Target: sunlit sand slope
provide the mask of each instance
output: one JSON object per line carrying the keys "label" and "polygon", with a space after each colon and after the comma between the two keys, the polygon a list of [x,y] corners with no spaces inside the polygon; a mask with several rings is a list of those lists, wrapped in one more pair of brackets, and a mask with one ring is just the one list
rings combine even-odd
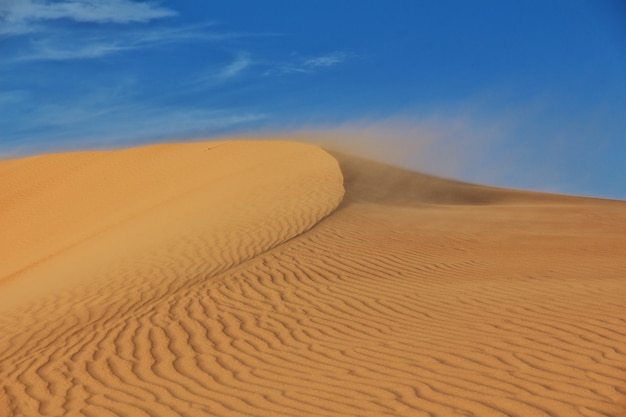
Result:
{"label": "sunlit sand slope", "polygon": [[[111,274],[110,263],[125,259],[134,268],[140,265],[159,268],[179,263],[193,269],[175,280],[198,273],[212,274],[233,266],[293,237],[308,229],[334,209],[343,196],[342,177],[336,160],[320,149],[308,145],[280,142],[209,143],[161,145],[109,152],[86,152],[46,155],[0,163],[0,270],[0,285],[11,286],[13,280],[20,279],[16,286],[23,287],[22,282],[34,279],[23,297],[30,297],[34,288],[65,286],[76,277],[82,284],[89,280],[95,268],[102,266]],[[8,302],[7,288],[0,287],[0,307]],[[118,275],[125,281],[130,271]],[[155,277],[145,284],[155,286]],[[98,283],[111,280],[98,278]]]}
{"label": "sunlit sand slope", "polygon": [[[61,191],[46,196],[53,212],[36,199],[60,181],[36,168],[52,157],[0,163],[0,178],[14,179],[0,198],[9,202],[0,217],[19,237],[0,237],[2,246],[16,255],[2,260],[0,295],[0,415],[41,416],[621,416],[626,409],[626,256],[626,203],[502,190],[434,178],[338,154],[335,160],[319,149],[290,143],[229,143],[202,154],[210,145],[179,145],[129,150],[126,161],[70,176],[100,189],[120,190],[119,199],[80,187],[72,202],[60,202]],[[129,168],[136,165],[154,161],[152,176],[142,165],[136,174],[151,177],[179,159],[190,172],[142,186],[128,186]],[[52,182],[36,192],[34,179],[28,194],[16,181],[20,162]],[[185,190],[186,184],[202,171],[209,180]],[[66,223],[54,227],[54,216],[66,216]],[[332,214],[342,196],[341,175],[345,180],[345,198]],[[92,192],[97,204],[78,197]],[[141,159],[152,151],[161,156]]]}
{"label": "sunlit sand slope", "polygon": [[[172,387],[160,380],[168,374],[166,359],[159,350],[172,348],[160,323],[162,311],[174,298],[230,268],[292,238],[313,226],[336,207],[343,195],[342,177],[336,160],[321,149],[309,145],[275,142],[239,142],[162,145],[111,152],[71,153],[0,162],[0,340],[0,415],[32,416],[89,415],[172,415],[167,404],[159,405],[159,397],[170,390],[184,390],[185,382],[176,389],[177,372],[171,373]],[[199,328],[198,337],[212,337]],[[207,344],[227,341],[220,336]]]}

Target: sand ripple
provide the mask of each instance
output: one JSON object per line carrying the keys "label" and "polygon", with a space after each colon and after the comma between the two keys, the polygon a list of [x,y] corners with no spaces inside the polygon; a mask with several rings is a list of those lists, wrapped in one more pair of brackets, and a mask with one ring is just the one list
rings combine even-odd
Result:
{"label": "sand ripple", "polygon": [[[29,194],[16,185],[0,193],[0,198],[16,202],[13,214],[0,214],[0,218],[35,237],[15,244],[0,241],[16,255],[0,264],[5,281],[0,288],[0,415],[24,416],[619,416],[626,410],[626,357],[625,286],[626,204],[501,190],[440,180],[337,154],[347,188],[342,204],[342,178],[336,160],[317,148],[294,143],[230,143],[203,153],[208,144],[176,145],[77,157],[103,160],[75,167],[72,182],[91,184],[112,166],[105,159],[117,159],[118,177],[105,179],[96,187],[120,191],[113,197],[103,192],[98,203],[70,201],[82,207],[47,211],[37,196],[62,180],[58,179]],[[124,161],[135,160],[140,153],[146,166],[133,168],[140,177],[148,166],[173,168],[159,180],[141,187],[154,172],[134,184]],[[26,209],[53,222],[60,213],[70,213],[49,236],[27,227],[44,227],[43,220],[19,217]],[[30,168],[52,162],[44,160],[0,162],[0,175],[22,163]],[[179,168],[188,170],[168,184],[168,177]],[[87,192],[76,184],[75,193]],[[64,246],[50,251],[61,240]]]}

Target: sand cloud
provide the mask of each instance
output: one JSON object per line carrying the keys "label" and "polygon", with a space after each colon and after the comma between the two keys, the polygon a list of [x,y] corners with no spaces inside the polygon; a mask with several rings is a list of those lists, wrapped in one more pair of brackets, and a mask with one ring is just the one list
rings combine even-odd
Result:
{"label": "sand cloud", "polygon": [[473,124],[461,117],[435,118],[418,120],[400,117],[370,121],[354,121],[334,126],[305,129],[296,135],[308,142],[312,142],[329,149],[412,169],[448,177],[472,179],[483,176],[490,168],[484,163],[490,160],[489,152],[504,134],[504,127]]}
{"label": "sand cloud", "polygon": [[[520,127],[527,119],[515,113],[486,116],[478,110],[467,110],[443,111],[425,114],[414,113],[385,118],[354,120],[339,124],[322,126],[316,125],[288,128],[284,131],[274,132],[262,137],[279,135],[312,143],[331,150],[438,176],[472,182],[507,187],[533,189],[552,192],[575,192],[575,178],[567,178],[559,165],[554,162],[563,157],[563,153],[547,149],[540,154],[529,149]],[[550,132],[547,127],[544,133],[547,138]]]}

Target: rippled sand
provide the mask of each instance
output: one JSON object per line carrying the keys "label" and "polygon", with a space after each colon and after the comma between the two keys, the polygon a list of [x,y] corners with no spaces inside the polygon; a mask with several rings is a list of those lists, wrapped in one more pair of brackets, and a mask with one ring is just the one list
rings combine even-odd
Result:
{"label": "rippled sand", "polygon": [[0,416],[626,416],[626,203],[498,189],[439,179],[298,143],[262,141],[159,145],[118,151],[65,153],[0,162]]}

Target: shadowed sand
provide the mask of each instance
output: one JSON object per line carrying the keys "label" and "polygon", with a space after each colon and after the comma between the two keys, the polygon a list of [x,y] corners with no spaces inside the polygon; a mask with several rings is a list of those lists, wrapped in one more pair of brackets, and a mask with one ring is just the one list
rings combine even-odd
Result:
{"label": "shadowed sand", "polygon": [[626,416],[626,203],[498,189],[440,179],[296,143],[244,141],[162,145],[116,151],[55,154],[0,162],[0,416]]}

